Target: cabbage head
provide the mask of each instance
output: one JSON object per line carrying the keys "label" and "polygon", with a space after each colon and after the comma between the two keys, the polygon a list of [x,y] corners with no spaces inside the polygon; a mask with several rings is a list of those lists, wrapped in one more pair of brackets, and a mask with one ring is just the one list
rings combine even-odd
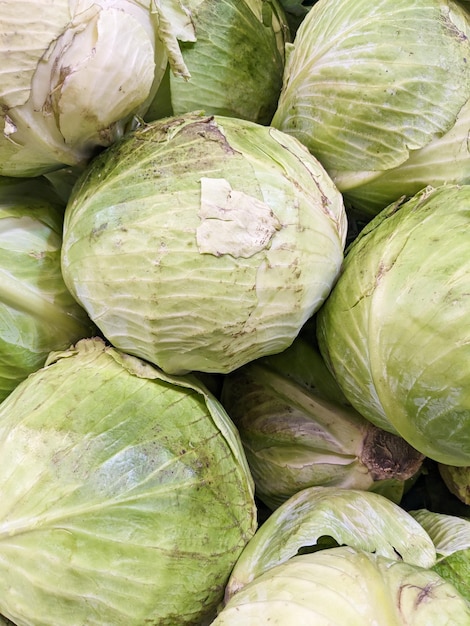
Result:
{"label": "cabbage head", "polygon": [[237,433],[219,402],[195,378],[172,378],[146,363],[109,347],[101,339],[84,339],[66,351],[52,353],[45,366],[19,385],[0,406],[0,492],[0,613],[18,626],[104,626],[168,625],[197,625],[212,616],[223,595],[227,579],[243,547],[256,530],[256,515],[252,482]]}
{"label": "cabbage head", "polygon": [[0,3],[2,73],[0,79],[0,174],[12,176],[35,176],[64,166],[86,163],[100,149],[112,143],[128,128],[134,115],[142,115],[147,109],[162,78],[169,59],[175,72],[187,77],[187,70],[180,56],[177,40],[195,38],[188,13],[178,0],[54,0],[19,0]]}
{"label": "cabbage head", "polygon": [[417,520],[403,508],[386,497],[377,493],[340,487],[326,487],[319,486],[305,488],[292,496],[270,514],[244,548],[233,569],[225,591],[225,603],[244,587],[270,569],[287,561],[298,554],[304,554],[342,545],[388,558],[393,560],[398,558],[404,562],[424,568],[432,568],[436,563],[436,549],[432,539]]}
{"label": "cabbage head", "polygon": [[470,32],[468,8],[452,0],[381,0],[372,3],[367,0],[318,0],[302,21],[287,55],[282,92],[272,124],[302,141],[325,167],[344,196],[357,209],[372,216],[403,195],[413,195],[428,184],[465,183],[470,180],[469,154],[467,140],[470,125],[467,107],[470,97]]}
{"label": "cabbage head", "polygon": [[4,399],[15,387],[31,373],[43,366],[50,351],[65,349],[78,340],[94,333],[96,329],[86,313],[71,295],[64,283],[61,271],[61,253],[64,204],[47,180],[40,178],[34,180],[0,176],[0,401]]}
{"label": "cabbage head", "polygon": [[290,626],[294,623],[303,626],[405,626],[446,626],[450,624],[470,625],[470,607],[454,586],[432,570],[401,561],[346,546],[325,549],[314,553],[298,555],[268,570],[233,595],[214,621],[211,626],[271,626]]}
{"label": "cabbage head", "polygon": [[450,186],[429,187],[407,201],[390,205],[366,226],[348,249],[341,274],[327,301],[318,314],[317,327],[319,345],[326,362],[349,401],[363,415],[377,425],[399,434],[425,456],[446,465],[470,466],[470,186]]}
{"label": "cabbage head", "polygon": [[269,127],[240,119],[194,114],[163,119],[141,127],[97,157],[75,185],[65,212],[61,268],[68,288],[110,342],[118,349],[150,361],[169,373],[179,374],[189,371],[225,373],[263,355],[280,352],[290,345],[304,324],[325,300],[341,268],[346,232],[346,218],[342,197],[321,165],[295,138]]}
{"label": "cabbage head", "polygon": [[441,575],[438,570],[437,556],[456,554],[468,545],[468,522],[449,516],[436,516],[425,511],[408,512],[385,497],[375,493],[351,489],[328,487],[310,487],[299,492],[287,500],[266,519],[244,548],[231,574],[222,606],[212,626],[265,625],[290,626],[293,622],[307,626],[420,626],[456,624],[466,626],[470,623],[470,605],[468,601],[468,581],[462,568],[460,580],[450,575],[449,568]]}
{"label": "cabbage head", "polygon": [[279,354],[266,357],[247,364],[224,377],[221,396],[221,401],[238,428],[256,486],[257,496],[272,510],[303,488],[318,485],[377,491],[398,502],[402,498],[407,480],[419,474],[424,457],[400,437],[377,427],[350,406],[317,350],[301,333],[289,348]]}
{"label": "cabbage head", "polygon": [[193,38],[178,42],[181,55],[188,75],[174,72],[170,63],[151,104],[145,115],[146,122],[170,115],[180,115],[195,110],[202,110],[206,113],[237,117],[261,123],[268,124],[272,119],[281,90],[285,58],[285,45],[290,36],[287,20],[278,0],[184,0],[183,4],[191,20]]}

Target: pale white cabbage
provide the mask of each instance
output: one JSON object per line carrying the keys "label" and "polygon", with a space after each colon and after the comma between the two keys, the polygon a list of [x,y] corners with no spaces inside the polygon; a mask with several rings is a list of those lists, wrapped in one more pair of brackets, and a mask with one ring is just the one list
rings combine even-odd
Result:
{"label": "pale white cabbage", "polygon": [[213,626],[271,626],[290,626],[294,623],[299,626],[408,626],[447,626],[451,624],[466,626],[470,623],[470,607],[453,585],[442,578],[436,572],[398,560],[347,547],[335,547],[311,554],[299,555],[282,564],[271,569],[235,594],[213,622]]}
{"label": "pale white cabbage", "polygon": [[146,111],[162,77],[169,58],[175,71],[186,75],[187,71],[180,57],[177,38],[194,38],[189,16],[178,0],[81,0],[21,0],[2,2],[0,6],[2,70],[0,77],[0,175],[33,176],[64,166],[86,163],[96,150],[109,145],[125,131],[135,114],[142,114]]}
{"label": "pale white cabbage", "polygon": [[398,558],[404,562],[424,568],[431,568],[436,563],[436,549],[431,539],[422,526],[405,510],[382,495],[361,490],[319,486],[303,489],[279,506],[259,528],[242,552],[231,574],[225,593],[226,600],[236,594],[248,584],[274,567],[286,562],[298,553],[318,550],[337,545],[346,545],[360,551],[367,551],[389,559]]}
{"label": "pale white cabbage", "polygon": [[[212,626],[271,626],[290,626],[294,623],[304,626],[420,626],[457,624],[467,626],[470,622],[470,607],[464,594],[450,581],[436,571],[436,550],[450,541],[436,541],[436,547],[428,533],[440,525],[444,531],[450,530],[451,524],[435,522],[432,516],[429,524],[425,515],[414,516],[379,494],[339,488],[313,487],[302,491],[289,499],[271,514],[245,546],[231,574],[224,601]],[[426,522],[426,529],[420,524]]]}

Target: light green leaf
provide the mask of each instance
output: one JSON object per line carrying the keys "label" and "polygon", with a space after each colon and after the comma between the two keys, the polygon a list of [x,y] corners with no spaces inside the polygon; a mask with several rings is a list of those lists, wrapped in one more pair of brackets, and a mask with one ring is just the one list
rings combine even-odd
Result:
{"label": "light green leaf", "polygon": [[244,549],[233,570],[227,587],[226,596],[230,597],[245,585],[273,567],[288,560],[301,550],[317,545],[322,537],[331,537],[338,544],[370,552],[393,559],[400,559],[407,563],[429,568],[435,563],[436,554],[433,542],[419,523],[398,505],[377,493],[331,487],[312,487],[303,490],[289,499],[270,515]]}
{"label": "light green leaf", "polygon": [[91,335],[96,329],[81,306],[76,302],[64,284],[60,261],[64,206],[49,182],[38,177],[34,180],[18,178],[0,177],[0,400],[4,399],[15,387],[31,373],[43,365],[51,350],[64,349],[77,340]]}
{"label": "light green leaf", "polygon": [[169,48],[173,45],[169,54],[172,70],[156,95],[145,117],[148,122],[162,117],[162,111],[177,115],[200,110],[206,113],[237,117],[266,124],[271,121],[281,89],[284,65],[284,45],[289,36],[288,29],[283,13],[264,0],[185,0],[184,4],[190,16],[195,38],[183,37],[173,32],[173,16],[166,17],[165,9],[160,9],[160,31],[169,32],[171,36],[161,35]]}
{"label": "light green leaf", "polygon": [[410,152],[409,158],[401,165],[381,173],[374,172],[371,181],[365,180],[365,172],[342,172],[335,179],[336,184],[342,189],[343,194],[354,207],[356,211],[370,218],[403,195],[411,197],[429,185],[436,187],[445,184],[468,184],[470,180],[470,145],[468,140],[470,129],[470,99],[462,108],[452,128],[441,137],[437,137],[420,149]]}
{"label": "light green leaf", "polygon": [[422,525],[433,541],[438,556],[448,556],[458,551],[470,549],[470,520],[456,516],[433,512],[425,509],[415,510],[409,513]]}
{"label": "light green leaf", "polygon": [[428,533],[435,545],[438,558],[433,568],[440,576],[454,585],[467,600],[470,607],[470,589],[469,585],[470,575],[470,519],[462,518],[457,516],[444,514],[421,509],[409,512],[423,527]]}

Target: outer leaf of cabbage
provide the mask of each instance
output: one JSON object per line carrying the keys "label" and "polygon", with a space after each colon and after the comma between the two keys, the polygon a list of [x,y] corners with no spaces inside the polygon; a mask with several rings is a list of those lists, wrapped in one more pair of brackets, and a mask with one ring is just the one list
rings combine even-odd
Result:
{"label": "outer leaf of cabbage", "polygon": [[420,626],[457,624],[464,626],[470,625],[470,607],[453,586],[434,572],[412,564],[348,547],[335,547],[311,554],[296,556],[260,576],[233,596],[214,621],[212,626],[230,626],[234,625],[255,626],[288,626],[294,623],[300,626],[375,626],[404,626],[409,624]]}
{"label": "outer leaf of cabbage", "polygon": [[381,0],[372,4],[367,0],[353,2],[320,0],[312,8],[300,25],[286,63],[283,89],[273,121],[273,125],[301,140],[324,165],[342,191],[343,177],[351,176],[363,182],[405,162],[413,151],[421,148],[451,129],[460,110],[470,97],[470,75],[467,63],[470,51],[467,16],[463,9],[451,0],[418,0],[411,3],[407,0]]}
{"label": "outer leaf of cabbage", "polygon": [[263,355],[281,351],[290,345],[307,319],[322,305],[341,267],[346,231],[346,219],[342,197],[321,166],[297,140],[274,129],[234,118],[202,116],[194,114],[150,123],[95,159],[75,188],[66,210],[62,254],[62,270],[66,284],[112,344],[122,350],[148,360],[172,374],[191,370],[225,373]]}
{"label": "outer leaf of cabbage", "polygon": [[77,340],[91,335],[96,329],[83,309],[74,299],[64,284],[60,264],[64,204],[47,181],[39,178],[34,180],[16,178],[0,177],[0,400],[4,399],[23,379],[43,365],[50,351],[64,349]]}
{"label": "outer leaf of cabbage", "polygon": [[411,152],[409,158],[401,165],[386,171],[369,182],[362,182],[347,174],[340,180],[337,176],[335,181],[356,211],[369,219],[402,195],[409,197],[413,196],[428,185],[439,186],[445,184],[468,184],[470,180],[470,147],[468,141],[470,130],[470,99],[462,108],[452,128],[445,134],[432,140],[422,148]]}
{"label": "outer leaf of cabbage", "polygon": [[334,540],[333,544],[346,545],[358,550],[363,550],[392,559],[399,558],[408,563],[427,568],[435,565],[436,553],[432,540],[419,523],[401,507],[380,494],[351,489],[328,487],[310,487],[299,492],[287,500],[269,516],[246,546],[234,567],[224,595],[229,598],[247,584],[272,568],[287,561],[301,551],[323,549],[322,539],[329,538]]}
{"label": "outer leaf of cabbage", "polygon": [[360,413],[381,427],[397,432],[424,455],[445,464],[463,466],[470,464],[470,359],[469,294],[470,258],[468,245],[470,186],[444,186],[425,190],[400,206],[391,205],[365,228],[349,249],[341,275],[317,320],[318,337],[322,354],[345,394]]}
{"label": "outer leaf of cabbage", "polygon": [[254,532],[256,520],[252,483],[235,429],[220,404],[194,379],[168,377],[142,361],[105,346],[101,340],[84,340],[65,352],[52,354],[46,365],[14,390],[0,407],[0,493],[0,612],[19,626],[53,626],[172,624],[199,624],[220,603],[228,576],[242,548]]}
{"label": "outer leaf of cabbage", "polygon": [[470,574],[470,547],[464,550],[460,550],[437,562],[433,569],[436,572],[444,579],[451,583],[467,601],[470,606],[470,590],[469,586]]}
{"label": "outer leaf of cabbage", "polygon": [[409,513],[417,520],[430,536],[435,546],[437,554],[441,559],[461,550],[465,550],[470,548],[470,520],[459,516],[437,513],[424,509],[414,510]]}
{"label": "outer leaf of cabbage", "polygon": [[423,527],[428,533],[435,545],[438,558],[433,570],[440,574],[443,578],[452,583],[467,600],[470,606],[470,589],[469,585],[470,575],[470,519],[463,518],[453,515],[436,513],[423,509],[409,512]]}

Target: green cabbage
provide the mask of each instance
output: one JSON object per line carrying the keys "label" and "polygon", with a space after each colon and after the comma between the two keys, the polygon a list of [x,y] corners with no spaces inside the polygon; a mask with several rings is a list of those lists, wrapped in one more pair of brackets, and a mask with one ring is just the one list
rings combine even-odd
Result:
{"label": "green cabbage", "polygon": [[337,487],[318,487],[305,488],[292,496],[270,514],[244,548],[233,569],[225,593],[225,600],[229,599],[246,585],[272,568],[287,561],[299,553],[314,552],[338,545],[345,545],[360,551],[365,551],[391,559],[398,558],[404,562],[424,568],[432,568],[436,562],[436,549],[430,537],[421,525],[405,510],[382,495],[373,492]]}
{"label": "green cabbage", "polygon": [[265,625],[290,626],[293,622],[308,626],[364,626],[419,626],[458,624],[464,626],[470,625],[470,605],[467,601],[468,595],[459,591],[465,584],[464,577],[452,584],[449,572],[439,574],[437,558],[468,546],[468,522],[447,516],[436,516],[426,511],[409,513],[379,494],[342,488],[315,487],[305,489],[289,499],[271,514],[245,546],[230,576],[223,604],[212,626]]}
{"label": "green cabbage", "polygon": [[318,0],[302,21],[287,55],[283,88],[272,125],[300,139],[325,167],[342,193],[363,212],[372,215],[405,194],[412,195],[428,184],[465,183],[470,178],[467,138],[470,127],[467,113],[458,117],[470,98],[470,75],[468,68],[470,49],[469,15],[466,9],[452,0],[384,0],[378,1]]}
{"label": "green cabbage", "polygon": [[81,338],[90,336],[96,329],[82,307],[78,305],[64,284],[60,263],[64,205],[48,181],[40,178],[34,180],[18,178],[0,177],[0,401],[4,399],[15,387],[31,373],[43,365],[50,351],[64,349]]}
{"label": "green cabbage", "polygon": [[390,205],[366,226],[348,249],[341,275],[317,319],[319,345],[326,362],[346,396],[359,412],[378,426],[399,434],[424,455],[444,464],[462,466],[470,465],[470,267],[469,226],[470,186],[449,186],[426,189],[403,204]]}
{"label": "green cabbage", "polygon": [[84,339],[68,350],[52,354],[45,365],[17,387],[0,406],[0,492],[0,613],[19,626],[80,626],[86,625],[141,626],[145,624],[198,624],[212,614],[223,597],[225,585],[238,556],[257,526],[252,481],[238,436],[222,406],[195,378],[170,378],[144,362],[109,347],[100,339]]}
{"label": "green cabbage", "polygon": [[415,450],[403,439],[373,425],[349,405],[316,349],[304,337],[297,337],[289,348],[280,354],[260,359],[241,367],[224,377],[221,401],[238,428],[255,483],[258,496],[271,510],[302,489],[314,485],[330,486],[378,491],[397,502],[401,500],[408,479],[418,474],[424,457]]}
{"label": "green cabbage", "polygon": [[446,581],[433,571],[404,562],[348,547],[334,547],[314,553],[294,556],[288,561],[269,570],[234,595],[213,622],[213,626],[271,626],[289,626],[293,623],[304,626],[397,626],[446,626],[453,623],[462,626],[470,625],[470,607],[452,584]]}
{"label": "green cabbage", "polygon": [[306,321],[324,302],[341,268],[346,232],[346,219],[342,197],[320,164],[297,140],[275,129],[239,119],[192,114],[157,121],[138,130],[97,157],[74,188],[65,213],[62,266],[65,283],[109,341],[119,349],[145,359],[172,373],[195,371],[226,373],[262,355],[281,351],[290,345]]}
{"label": "green cabbage", "polygon": [[184,4],[190,16],[195,39],[178,43],[188,75],[182,76],[175,73],[169,64],[159,88],[144,118],[148,121],[171,115],[179,115],[200,109],[206,113],[237,117],[265,124],[270,122],[276,108],[282,85],[285,54],[284,46],[289,37],[289,30],[286,19],[277,0],[185,0]]}

